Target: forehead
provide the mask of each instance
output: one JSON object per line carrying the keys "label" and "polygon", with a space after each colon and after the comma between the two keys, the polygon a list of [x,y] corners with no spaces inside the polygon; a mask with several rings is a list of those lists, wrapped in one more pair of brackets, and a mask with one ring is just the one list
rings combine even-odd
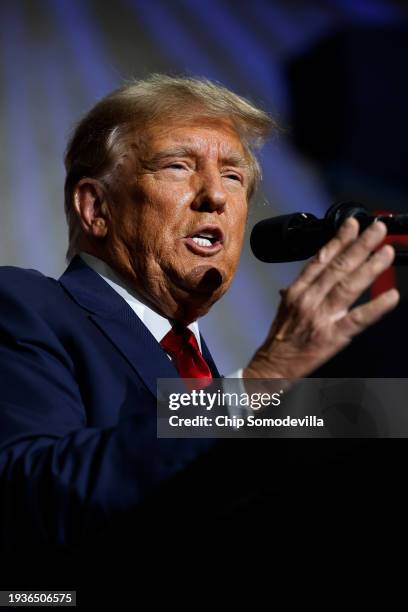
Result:
{"label": "forehead", "polygon": [[187,153],[208,155],[213,154],[225,156],[235,155],[239,157],[246,157],[245,150],[240,137],[231,121],[227,119],[198,118],[191,120],[180,120],[155,124],[147,128],[142,138],[144,153],[153,154],[170,149],[179,150]]}

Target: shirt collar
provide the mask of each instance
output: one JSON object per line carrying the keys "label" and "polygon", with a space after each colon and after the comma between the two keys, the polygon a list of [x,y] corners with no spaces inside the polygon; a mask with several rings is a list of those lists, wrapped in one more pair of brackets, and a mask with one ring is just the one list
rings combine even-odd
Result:
{"label": "shirt collar", "polygon": [[[115,271],[111,268],[102,260],[88,253],[81,252],[80,256],[85,263],[93,270],[101,276],[128,304],[159,343],[172,327],[170,320],[158,313],[143,301],[143,299],[134,289],[130,287],[119,277]],[[199,328],[196,320],[187,327],[194,333],[201,351],[201,345]]]}

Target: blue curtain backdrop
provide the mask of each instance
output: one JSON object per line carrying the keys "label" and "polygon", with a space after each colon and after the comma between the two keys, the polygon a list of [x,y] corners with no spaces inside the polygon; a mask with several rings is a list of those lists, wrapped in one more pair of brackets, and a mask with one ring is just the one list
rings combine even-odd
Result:
{"label": "blue curtain backdrop", "polygon": [[[319,120],[315,102],[309,99],[310,117],[301,113],[303,94],[321,99],[327,77],[337,79],[334,65],[321,72],[312,70],[310,84],[299,81],[299,72],[304,75],[302,63],[324,41],[336,40],[337,33],[391,31],[406,23],[405,3],[386,0],[322,0],[318,1],[258,0],[115,0],[0,0],[0,141],[0,265],[13,265],[38,269],[50,276],[59,276],[65,268],[66,228],[63,207],[63,151],[71,128],[81,115],[101,97],[127,80],[157,71],[200,76],[211,78],[254,100],[274,115],[285,131],[266,146],[261,155],[264,179],[262,188],[252,205],[248,230],[261,218],[304,209],[321,216],[337,194],[373,198],[378,194],[401,207],[407,191],[403,180],[396,184],[374,171],[348,163],[348,154],[336,158],[336,150],[330,152],[330,161],[308,149],[307,142],[323,135]],[[300,264],[268,265],[255,261],[249,250],[247,240],[237,276],[230,291],[200,324],[224,374],[245,363],[266,334],[277,305],[279,288],[288,284],[300,268]],[[359,79],[345,79],[341,93],[347,92],[350,108],[376,109],[381,97],[392,101],[393,91],[385,91],[381,79],[363,85],[367,71],[362,62]],[[396,69],[395,81],[406,79],[406,56],[394,58],[390,47],[383,59]],[[351,69],[361,58],[357,45],[351,58],[340,47],[336,55],[342,66]],[[347,134],[347,116],[344,122],[344,139],[353,144],[353,133]],[[401,140],[397,128],[392,136],[397,146]],[[294,137],[309,129],[309,139]],[[374,131],[377,119],[374,111],[371,124]],[[377,71],[367,58],[372,76]],[[307,67],[316,65],[313,53]],[[402,36],[402,52],[408,44]],[[356,106],[352,95],[358,89]],[[388,74],[386,63],[382,74]],[[330,109],[330,98],[324,106]]]}

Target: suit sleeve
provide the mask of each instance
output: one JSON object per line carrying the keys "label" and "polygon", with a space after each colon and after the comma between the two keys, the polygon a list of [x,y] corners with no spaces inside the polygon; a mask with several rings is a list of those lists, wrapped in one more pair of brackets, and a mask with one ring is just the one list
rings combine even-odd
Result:
{"label": "suit sleeve", "polygon": [[106,429],[86,427],[86,412],[75,377],[74,365],[62,342],[46,321],[30,304],[30,299],[24,302],[0,282],[0,445],[1,547],[4,552],[36,547],[65,550],[74,549],[96,533],[138,508],[139,504],[162,484],[188,465],[211,445],[210,440],[157,439],[155,414],[132,414],[123,419],[114,427]]}

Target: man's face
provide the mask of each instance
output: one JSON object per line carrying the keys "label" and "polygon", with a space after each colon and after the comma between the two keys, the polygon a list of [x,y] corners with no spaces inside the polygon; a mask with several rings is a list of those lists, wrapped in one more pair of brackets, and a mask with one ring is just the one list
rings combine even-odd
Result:
{"label": "man's face", "polygon": [[174,121],[152,127],[144,133],[142,142],[132,145],[131,150],[119,167],[112,192],[114,201],[109,231],[110,262],[127,277],[145,298],[166,316],[186,321],[202,315],[220,298],[230,285],[239,260],[247,215],[247,196],[250,179],[249,163],[239,137],[231,123],[226,120],[197,119],[193,121]]}

